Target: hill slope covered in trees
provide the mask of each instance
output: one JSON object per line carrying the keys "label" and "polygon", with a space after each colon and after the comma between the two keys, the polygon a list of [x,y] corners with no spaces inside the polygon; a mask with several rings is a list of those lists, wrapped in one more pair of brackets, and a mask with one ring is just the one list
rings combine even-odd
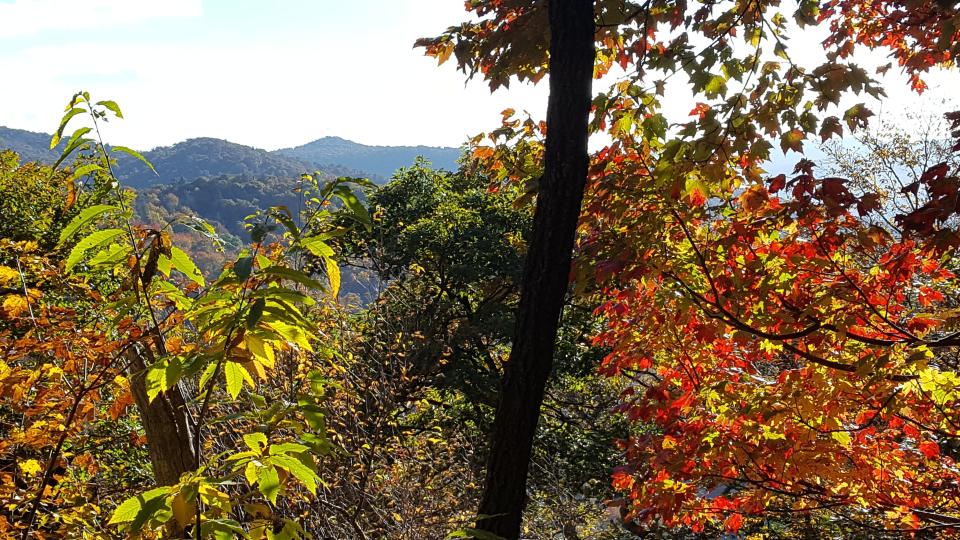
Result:
{"label": "hill slope covered in trees", "polygon": [[[455,170],[460,149],[445,147],[406,146],[373,146],[360,144],[337,137],[327,137],[293,148],[269,151],[210,137],[197,137],[168,146],[158,147],[141,153],[156,167],[156,175],[139,161],[124,155],[119,156],[118,176],[127,185],[140,188],[153,185],[195,180],[201,177],[244,175],[250,177],[266,178],[275,177],[297,178],[301,174],[319,169],[334,175],[364,177],[381,184],[398,168],[411,165],[418,156],[423,156],[437,168]],[[53,162],[61,152],[48,149],[51,135],[0,126],[0,147],[14,150],[26,161]]]}
{"label": "hill slope covered in trees", "polygon": [[457,166],[456,162],[460,155],[460,150],[456,148],[420,146],[373,146],[361,144],[338,137],[325,137],[300,146],[277,150],[278,154],[322,165],[327,164],[336,164],[388,177],[398,168],[410,165],[415,157],[422,156],[437,169],[456,170]]}

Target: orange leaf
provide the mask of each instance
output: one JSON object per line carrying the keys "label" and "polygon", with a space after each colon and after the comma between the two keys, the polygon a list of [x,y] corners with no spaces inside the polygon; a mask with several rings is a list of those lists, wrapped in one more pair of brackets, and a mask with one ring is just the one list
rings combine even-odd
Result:
{"label": "orange leaf", "polygon": [[743,524],[743,518],[742,514],[738,513],[734,513],[727,517],[724,522],[724,526],[726,530],[732,533],[736,533],[742,528]]}
{"label": "orange leaf", "polygon": [[938,457],[940,453],[939,445],[935,442],[931,441],[924,441],[917,446],[920,451],[926,458],[931,459]]}

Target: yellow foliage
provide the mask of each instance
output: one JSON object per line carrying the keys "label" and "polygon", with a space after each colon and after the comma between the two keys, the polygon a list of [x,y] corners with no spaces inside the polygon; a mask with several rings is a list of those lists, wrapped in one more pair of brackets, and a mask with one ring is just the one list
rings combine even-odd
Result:
{"label": "yellow foliage", "polygon": [[4,297],[2,306],[5,316],[10,318],[14,318],[18,317],[29,310],[30,306],[26,299],[23,295],[13,294],[9,294]]}
{"label": "yellow foliage", "polygon": [[19,272],[12,268],[5,266],[0,266],[0,286],[8,286],[15,283],[19,281]]}
{"label": "yellow foliage", "polygon": [[28,476],[33,476],[41,473],[42,467],[38,461],[34,459],[30,459],[22,462],[18,465],[23,473]]}

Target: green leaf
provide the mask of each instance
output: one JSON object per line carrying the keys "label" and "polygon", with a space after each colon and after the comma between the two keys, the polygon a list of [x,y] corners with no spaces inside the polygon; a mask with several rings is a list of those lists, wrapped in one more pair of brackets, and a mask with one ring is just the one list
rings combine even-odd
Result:
{"label": "green leaf", "polygon": [[292,219],[292,215],[287,207],[282,205],[278,206],[270,207],[271,215],[286,228],[289,234],[294,238],[299,238],[300,234],[300,230]]}
{"label": "green leaf", "polygon": [[68,110],[61,120],[61,122],[58,128],[52,137],[49,148],[54,149],[59,143],[62,138],[63,133],[67,125],[72,118],[78,115],[88,113],[84,108],[74,107]]}
{"label": "green leaf", "polygon": [[721,94],[725,95],[727,91],[726,77],[718,75],[713,75],[709,80],[704,89],[705,95],[709,98],[714,98],[720,96]]}
{"label": "green leaf", "polygon": [[228,361],[225,364],[224,369],[226,380],[226,385],[227,391],[231,398],[236,399],[241,391],[244,381],[247,381],[251,387],[254,387],[254,382],[250,374],[243,366],[236,362]]}
{"label": "green leaf", "polygon": [[171,266],[182,273],[200,286],[205,286],[205,280],[203,274],[191,259],[184,251],[174,245],[171,249],[171,254],[170,258]]}
{"label": "green leaf", "polygon": [[365,226],[367,231],[372,231],[372,221],[366,207],[362,204],[358,198],[349,187],[340,185],[334,190],[333,195],[340,199],[351,212],[353,218]]}
{"label": "green leaf", "polygon": [[123,116],[119,107],[115,101],[109,100],[104,100],[96,103],[96,104],[104,107],[113,112],[117,118],[122,119]]}
{"label": "green leaf", "polygon": [[126,260],[131,250],[130,244],[125,243],[113,244],[106,249],[100,251],[88,261],[88,266],[100,266],[98,265],[114,266]]}
{"label": "green leaf", "polygon": [[307,249],[316,256],[325,258],[329,257],[333,257],[335,253],[332,247],[327,244],[323,236],[314,236],[302,239],[301,245]]}
{"label": "green leaf", "polygon": [[61,247],[67,239],[68,239],[82,227],[88,224],[98,217],[107,212],[113,210],[117,210],[117,207],[110,205],[97,205],[86,208],[82,211],[66,226],[62,229],[57,246]]}
{"label": "green leaf", "polygon": [[112,146],[111,150],[123,153],[135,158],[139,160],[145,164],[155,175],[159,176],[153,165],[142,155],[138,152],[129,148],[122,146]]}
{"label": "green leaf", "polygon": [[118,236],[124,234],[124,231],[120,229],[107,229],[94,232],[83,239],[74,246],[66,260],[65,265],[65,271],[70,272],[83,257],[86,252],[94,248],[109,242]]}
{"label": "green leaf", "polygon": [[269,451],[271,455],[290,454],[299,454],[307,451],[309,447],[298,443],[279,443],[277,444],[271,445]]}
{"label": "green leaf", "polygon": [[319,290],[324,290],[325,288],[323,284],[296,270],[280,266],[272,266],[262,270],[262,273],[275,276],[299,283],[309,288]]}
{"label": "green leaf", "polygon": [[[177,309],[185,311],[190,309],[194,303],[193,299],[185,295],[181,289],[172,284],[167,281],[161,280],[153,282],[156,283],[158,292],[163,294],[176,305]],[[160,256],[161,261],[166,257]]]}
{"label": "green leaf", "polygon": [[296,326],[277,321],[268,322],[268,326],[282,336],[289,342],[298,346],[308,351],[313,351],[312,347],[309,342],[308,336],[304,329],[300,326]]}
{"label": "green leaf", "polygon": [[322,433],[326,426],[324,409],[321,407],[304,399],[298,401],[299,408],[306,422],[311,429]]}
{"label": "green leaf", "polygon": [[464,528],[452,532],[447,537],[447,539],[467,538],[472,538],[476,540],[506,540],[502,537],[490,532],[472,528]]}
{"label": "green leaf", "polygon": [[297,458],[284,454],[270,455],[269,462],[287,471],[300,481],[312,494],[316,494],[316,489],[319,478],[316,473]]}
{"label": "green leaf", "polygon": [[77,149],[84,144],[90,142],[88,139],[84,139],[83,136],[90,132],[92,129],[88,127],[83,127],[76,130],[72,135],[60,156],[52,165],[52,169],[56,169],[59,165]]}
{"label": "green leaf", "polygon": [[201,374],[198,384],[198,389],[199,389],[205,392],[211,390],[208,383],[215,373],[217,364],[215,362],[211,362],[206,366],[204,370]]}
{"label": "green leaf", "polygon": [[151,402],[162,392],[166,391],[173,387],[180,379],[182,372],[182,363],[179,358],[174,357],[159,361],[152,365],[148,370],[145,378],[148,400]]}
{"label": "green leaf", "polygon": [[276,504],[277,497],[280,491],[281,486],[278,473],[275,467],[271,466],[266,466],[258,469],[257,474],[257,481],[259,490],[271,503]]}
{"label": "green leaf", "polygon": [[643,120],[642,125],[644,133],[644,137],[649,140],[654,139],[662,139],[666,136],[666,132],[668,125],[666,118],[661,113],[656,113]]}
{"label": "green leaf", "polygon": [[869,119],[873,114],[870,110],[866,108],[865,104],[861,103],[851,107],[844,112],[844,119],[849,129],[853,130],[866,127]]}
{"label": "green leaf", "polygon": [[280,287],[268,287],[253,291],[250,295],[252,298],[279,299],[292,303],[311,306],[317,302],[311,297],[296,291]]}
{"label": "green leaf", "polygon": [[250,230],[251,240],[254,243],[261,243],[265,238],[267,234],[275,230],[275,226],[268,226],[264,224],[260,223],[255,223]]}
{"label": "green leaf", "polygon": [[251,330],[255,328],[263,315],[265,304],[265,298],[258,298],[251,306],[246,319],[245,324],[247,329]]}
{"label": "green leaf", "polygon": [[243,528],[237,521],[229,519],[207,519],[201,525],[199,538],[206,538],[211,537],[215,540],[235,540],[238,538],[248,538]]}
{"label": "green leaf", "polygon": [[72,97],[70,101],[64,110],[68,112],[71,108],[83,103],[89,103],[90,97],[88,91],[80,91],[75,93]]}
{"label": "green leaf", "polygon": [[785,133],[781,137],[781,149],[785,154],[789,149],[799,153],[803,153],[803,141],[805,137],[804,133],[800,129],[795,129]]}
{"label": "green leaf", "polygon": [[835,116],[833,116],[823,119],[819,133],[823,142],[825,142],[835,134],[841,138],[843,135],[843,128],[839,119]]}
{"label": "green leaf", "polygon": [[265,434],[261,432],[255,432],[253,433],[248,433],[243,435],[243,439],[246,445],[253,451],[259,453],[267,446],[268,440]]}
{"label": "green leaf", "polygon": [[275,355],[272,348],[259,337],[255,336],[252,332],[248,332],[244,337],[245,343],[248,350],[257,362],[267,367],[273,367],[275,363]]}
{"label": "green leaf", "polygon": [[[170,493],[170,487],[166,486],[150,490],[144,493],[129,498],[118,506],[111,517],[107,525],[112,525],[130,523],[138,523],[142,525],[149,517],[153,513],[162,505],[164,496]],[[153,504],[158,501],[160,505]]]}
{"label": "green leaf", "polygon": [[234,263],[233,270],[234,274],[242,281],[246,281],[250,277],[252,270],[254,261],[252,257],[244,257],[239,259]]}
{"label": "green leaf", "polygon": [[68,180],[68,182],[74,182],[78,179],[88,175],[94,172],[101,171],[104,169],[100,165],[94,164],[88,164],[77,168],[71,175]]}

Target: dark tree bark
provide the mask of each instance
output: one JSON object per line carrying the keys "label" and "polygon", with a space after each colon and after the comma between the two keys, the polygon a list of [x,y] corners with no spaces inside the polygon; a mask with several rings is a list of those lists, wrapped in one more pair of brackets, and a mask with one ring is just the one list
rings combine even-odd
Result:
{"label": "dark tree bark", "polygon": [[193,448],[192,427],[182,389],[177,385],[156,397],[153,401],[149,401],[144,378],[147,366],[141,354],[146,352],[138,348],[131,348],[127,354],[130,365],[130,379],[131,391],[138,409],[147,439],[147,446],[156,481],[160,485],[172,485],[177,483],[183,473],[195,470],[198,464]]}
{"label": "dark tree bark", "polygon": [[491,449],[477,527],[510,540],[518,539],[520,531],[529,463],[546,382],[551,371],[559,322],[568,284],[572,252],[588,169],[587,126],[592,94],[592,78],[595,55],[593,0],[549,0],[550,42],[549,95],[543,176],[538,191],[533,231],[525,265],[512,350],[504,373],[491,442]]}

